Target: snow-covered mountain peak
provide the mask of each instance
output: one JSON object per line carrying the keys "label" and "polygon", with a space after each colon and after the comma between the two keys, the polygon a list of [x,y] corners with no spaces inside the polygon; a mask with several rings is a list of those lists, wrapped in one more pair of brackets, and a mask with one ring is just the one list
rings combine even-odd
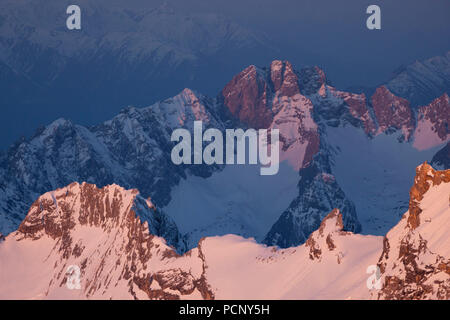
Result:
{"label": "snow-covered mountain peak", "polygon": [[[200,108],[203,113],[207,112],[205,111],[205,105],[209,99],[205,96],[195,91],[188,88],[184,88],[179,94],[172,98],[175,101],[180,103],[178,104],[182,107],[186,106],[187,107],[191,107],[193,112],[195,108]],[[201,115],[197,114],[198,119],[195,120],[202,120]]]}
{"label": "snow-covered mountain peak", "polygon": [[51,135],[53,133],[57,130],[64,128],[69,128],[74,126],[74,124],[71,120],[63,118],[58,118],[43,128],[44,130],[43,134]]}
{"label": "snow-covered mountain peak", "polygon": [[391,80],[387,83],[387,87],[393,92],[398,95],[409,100],[412,106],[419,106],[427,103],[436,97],[440,96],[444,93],[447,92],[450,85],[450,50],[443,55],[430,58],[423,61],[418,61],[403,68],[397,72]]}
{"label": "snow-covered mountain peak", "polygon": [[263,128],[278,129],[280,134],[280,161],[287,160],[292,167],[297,170],[308,165],[319,148],[319,136],[317,131],[318,127],[313,118],[313,105],[310,99],[301,93],[298,74],[289,61],[274,60],[268,68],[258,68],[254,66],[249,66],[233,78],[222,91],[223,104],[238,121],[248,126],[256,129]]}
{"label": "snow-covered mountain peak", "polygon": [[318,231],[321,236],[326,235],[331,233],[343,231],[344,226],[343,225],[342,213],[338,209],[334,209],[323,219],[319,228]]}
{"label": "snow-covered mountain peak", "polygon": [[[150,200],[146,200],[139,196],[137,190],[127,190],[117,185],[110,185],[100,189],[93,185],[85,183],[73,183],[68,186],[42,195],[32,206],[27,216],[17,231],[10,234],[0,248],[1,254],[8,254],[18,248],[22,248],[22,254],[3,263],[0,269],[0,279],[13,274],[25,280],[13,288],[6,288],[0,296],[7,294],[11,297],[58,298],[98,298],[173,299],[185,296],[195,298],[206,298],[211,295],[202,277],[202,261],[195,251],[181,257],[168,245],[171,232],[176,231],[176,227],[167,216],[155,209]],[[79,287],[75,288],[70,286],[74,270],[79,280]],[[19,270],[15,267],[27,265],[33,272]]]}
{"label": "snow-covered mountain peak", "polygon": [[108,234],[119,230],[130,239],[139,238],[144,234],[149,234],[165,236],[169,244],[174,246],[181,251],[186,250],[176,226],[170,218],[155,208],[151,200],[142,198],[136,189],[127,190],[115,184],[109,185],[100,189],[92,184],[75,182],[66,187],[46,193],[38,198],[31,207],[26,217],[19,227],[14,236],[18,239],[30,238],[34,240],[47,236],[55,240],[61,240],[63,245],[59,250],[64,250],[65,255],[75,254],[81,248],[72,241],[85,231],[89,233],[94,229],[101,229]]}
{"label": "snow-covered mountain peak", "polygon": [[417,113],[417,125],[414,134],[414,147],[419,150],[423,150],[442,144],[450,139],[450,130],[449,126],[450,120],[450,103],[448,93],[444,93],[443,95],[433,100],[428,105],[419,107]]}
{"label": "snow-covered mountain peak", "polygon": [[409,209],[398,224],[387,233],[383,245],[383,251],[378,263],[381,271],[382,289],[376,294],[376,298],[389,299],[450,299],[450,248],[448,238],[448,228],[450,224],[450,207],[449,203],[450,187],[450,170],[436,171],[429,164],[425,163],[417,167],[415,181],[410,193],[410,200]]}

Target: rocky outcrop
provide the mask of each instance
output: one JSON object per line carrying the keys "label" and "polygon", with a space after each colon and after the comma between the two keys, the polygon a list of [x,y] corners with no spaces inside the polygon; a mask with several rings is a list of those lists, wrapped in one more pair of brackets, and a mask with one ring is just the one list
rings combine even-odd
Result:
{"label": "rocky outcrop", "polygon": [[298,185],[299,195],[282,214],[265,237],[264,242],[269,245],[276,245],[283,248],[294,246],[305,242],[311,233],[319,228],[322,220],[334,209],[338,208],[343,217],[343,224],[346,231],[360,232],[361,226],[357,218],[356,211],[353,203],[347,198],[329,169],[320,162],[324,161],[322,157],[316,157],[313,163],[306,168],[300,171],[300,181]]}
{"label": "rocky outcrop", "polygon": [[311,98],[315,106],[316,114],[320,119],[324,120],[327,125],[334,127],[347,124],[348,123],[353,126],[363,128],[365,133],[369,136],[372,136],[376,134],[376,125],[372,117],[371,111],[367,103],[365,94],[357,94],[338,90],[330,85],[323,84],[315,95],[314,94]]}
{"label": "rocky outcrop", "polygon": [[320,88],[328,83],[325,72],[320,68],[315,66],[313,67],[309,67],[301,69],[299,73],[299,86],[302,93],[303,94],[308,96],[316,93]]}
{"label": "rocky outcrop", "polygon": [[116,185],[110,185],[100,189],[94,185],[86,183],[73,183],[67,187],[47,193],[37,199],[31,207],[27,215],[18,228],[17,235],[26,239],[38,240],[46,235],[53,239],[63,239],[70,246],[63,248],[66,255],[70,255],[73,251],[71,235],[75,228],[82,226],[99,228],[106,232],[110,232],[117,227],[129,229],[139,233],[140,238],[145,229],[153,235],[163,237],[166,241],[180,252],[184,252],[186,248],[183,238],[180,234],[176,225],[169,217],[155,207],[150,199],[146,200],[140,196],[138,190],[126,190]]}
{"label": "rocky outcrop", "polygon": [[[384,237],[361,235],[346,231],[345,218],[339,209],[334,209],[327,213],[303,245],[284,249],[259,244],[253,239],[247,239],[234,235],[203,238],[196,247],[183,255],[177,254],[164,239],[153,234],[163,220],[150,200],[141,198],[135,190],[126,190],[114,184],[100,189],[92,185],[74,183],[64,188],[45,194],[38,199],[17,231],[10,234],[0,245],[0,276],[6,279],[0,288],[0,298],[13,299],[247,299],[300,299],[304,298],[353,299],[450,299],[450,251],[447,228],[450,222],[449,210],[450,170],[436,171],[426,163],[417,168],[417,177],[411,192],[411,207],[402,220]],[[381,288],[368,288],[366,269],[378,259]],[[410,224],[410,215],[419,215],[420,223]],[[69,286],[75,276],[80,280],[78,289]]]}
{"label": "rocky outcrop", "polygon": [[234,77],[227,85],[221,93],[223,104],[238,121],[246,126],[257,129],[263,128],[278,129],[280,134],[280,161],[286,160],[297,170],[308,166],[314,156],[319,150],[320,141],[317,126],[313,118],[314,107],[310,99],[301,93],[301,85],[306,92],[308,88],[315,87],[316,82],[325,81],[323,72],[318,69],[314,69],[309,72],[297,73],[290,62],[286,61],[274,60],[269,67],[261,69],[254,66],[250,66]]}
{"label": "rocky outcrop", "polygon": [[373,296],[379,299],[441,299],[446,300],[450,299],[450,264],[448,242],[435,238],[443,232],[447,232],[446,228],[450,222],[449,210],[450,178],[450,170],[436,171],[429,164],[425,163],[417,168],[415,181],[410,193],[410,201],[409,210],[404,216],[401,222],[386,235],[384,242],[383,251],[378,263],[381,273],[382,289]]}

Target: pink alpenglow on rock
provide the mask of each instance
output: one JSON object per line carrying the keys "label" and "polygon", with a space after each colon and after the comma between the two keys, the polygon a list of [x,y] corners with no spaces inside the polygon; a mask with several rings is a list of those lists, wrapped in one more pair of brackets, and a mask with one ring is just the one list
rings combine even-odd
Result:
{"label": "pink alpenglow on rock", "polygon": [[449,126],[450,122],[450,103],[449,96],[445,93],[444,95],[432,101],[429,105],[420,107],[418,113],[417,127],[414,133],[414,141],[413,146],[419,150],[425,150],[449,141],[450,135],[450,130]]}

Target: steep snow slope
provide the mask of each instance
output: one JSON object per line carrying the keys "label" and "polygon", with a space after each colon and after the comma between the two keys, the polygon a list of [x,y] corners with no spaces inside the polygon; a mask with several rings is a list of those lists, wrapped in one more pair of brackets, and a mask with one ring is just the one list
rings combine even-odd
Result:
{"label": "steep snow slope", "polygon": [[344,299],[351,298],[360,299],[370,296],[366,284],[368,276],[366,272],[368,266],[376,264],[382,242],[382,237],[358,235],[343,231],[342,216],[339,211],[335,210],[326,217],[318,230],[311,234],[306,243],[298,247],[278,250],[273,247],[264,247],[253,241],[230,235],[223,237],[208,238],[201,242],[201,247],[205,257],[206,269],[206,279],[214,292],[217,299]]}

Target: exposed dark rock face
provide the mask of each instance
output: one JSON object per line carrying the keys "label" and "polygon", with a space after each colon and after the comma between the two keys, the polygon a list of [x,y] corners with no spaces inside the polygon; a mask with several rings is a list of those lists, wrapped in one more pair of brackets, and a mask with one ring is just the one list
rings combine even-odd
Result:
{"label": "exposed dark rock face", "polygon": [[[2,140],[2,150],[6,141],[16,136],[33,134],[35,126],[53,121],[52,116],[56,113],[75,122],[86,121],[90,123],[98,123],[115,115],[126,105],[146,105],[170,96],[186,87],[198,88],[201,92],[215,95],[220,87],[230,79],[242,64],[263,63],[278,52],[266,37],[219,14],[205,13],[191,14],[181,10],[161,10],[152,3],[147,3],[144,10],[125,5],[111,6],[109,0],[101,0],[83,5],[82,11],[89,25],[77,34],[77,45],[73,45],[73,35],[62,28],[65,24],[65,6],[57,2],[51,3],[45,0],[1,1],[0,6],[0,85],[2,92],[0,99],[2,106],[10,106],[19,111],[9,113],[14,117],[13,121],[4,120],[1,124],[13,132],[9,135],[6,129],[1,132],[9,137]],[[30,115],[20,129],[13,124],[20,122],[22,111]],[[118,29],[118,18],[120,22],[120,32],[110,32]],[[40,23],[43,21],[55,21],[56,23]]]}
{"label": "exposed dark rock face", "polygon": [[[344,231],[342,215],[338,209],[333,209],[322,221],[319,228],[310,235],[306,241],[304,246],[309,247],[309,258],[312,260],[321,260],[323,250],[333,251],[337,248],[332,238],[337,234],[342,235],[350,234]],[[338,263],[340,263],[340,258],[338,258]]]}
{"label": "exposed dark rock face", "polygon": [[[429,164],[425,163],[417,168],[415,182],[411,189],[409,210],[404,216],[402,221],[388,233],[384,240],[383,251],[378,263],[381,273],[382,287],[375,297],[381,299],[441,299],[446,300],[450,299],[450,261],[443,251],[446,245],[435,241],[430,236],[431,231],[441,227],[434,221],[437,217],[423,217],[424,214],[430,214],[423,211],[422,201],[427,192],[441,185],[450,183],[450,170],[436,171]],[[431,214],[437,215],[435,211]]]}
{"label": "exposed dark rock face", "polygon": [[[26,218],[12,236],[11,241],[48,241],[48,236],[55,245],[47,258],[55,262],[53,273],[49,279],[48,291],[66,286],[67,278],[65,271],[69,264],[78,264],[83,278],[81,292],[88,298],[104,297],[108,295],[138,299],[179,299],[183,296],[191,295],[196,291],[203,299],[213,299],[214,295],[206,282],[201,268],[192,274],[191,268],[197,264],[202,265],[201,255],[193,257],[191,252],[183,258],[177,254],[174,248],[166,245],[166,241],[180,249],[186,249],[182,239],[172,221],[155,207],[151,202],[140,197],[137,190],[125,190],[115,184],[99,189],[95,185],[74,183],[66,187],[43,195],[33,204]],[[176,263],[177,259],[193,259],[191,266]]]}
{"label": "exposed dark rock face", "polygon": [[[313,230],[317,229],[322,219],[334,208],[339,208],[343,211],[346,227],[353,231],[360,231],[360,225],[357,220],[354,206],[346,197],[331,174],[328,157],[321,157],[322,164],[316,165],[313,158],[322,150],[321,138],[315,118],[319,114],[326,116],[331,113],[323,111],[324,100],[316,98],[316,93],[327,84],[324,72],[316,67],[306,68],[296,73],[288,61],[273,61],[269,69],[261,69],[251,66],[235,76],[222,92],[225,107],[241,122],[248,126],[257,128],[266,127],[269,122],[271,128],[280,129],[281,159],[286,159],[300,172],[299,195],[270,230],[264,242],[270,244],[286,247],[302,244]],[[369,130],[374,130],[365,105],[365,97],[341,94],[342,105],[348,102],[354,115],[347,112],[355,124],[366,121]],[[292,159],[299,159],[298,163]]]}
{"label": "exposed dark rock face", "polygon": [[396,96],[389,91],[385,86],[377,88],[377,89],[371,99],[371,101],[375,114],[377,123],[378,123],[380,132],[388,132],[393,129],[402,131],[402,138],[407,141],[411,138],[415,123],[413,113],[407,100]]}

